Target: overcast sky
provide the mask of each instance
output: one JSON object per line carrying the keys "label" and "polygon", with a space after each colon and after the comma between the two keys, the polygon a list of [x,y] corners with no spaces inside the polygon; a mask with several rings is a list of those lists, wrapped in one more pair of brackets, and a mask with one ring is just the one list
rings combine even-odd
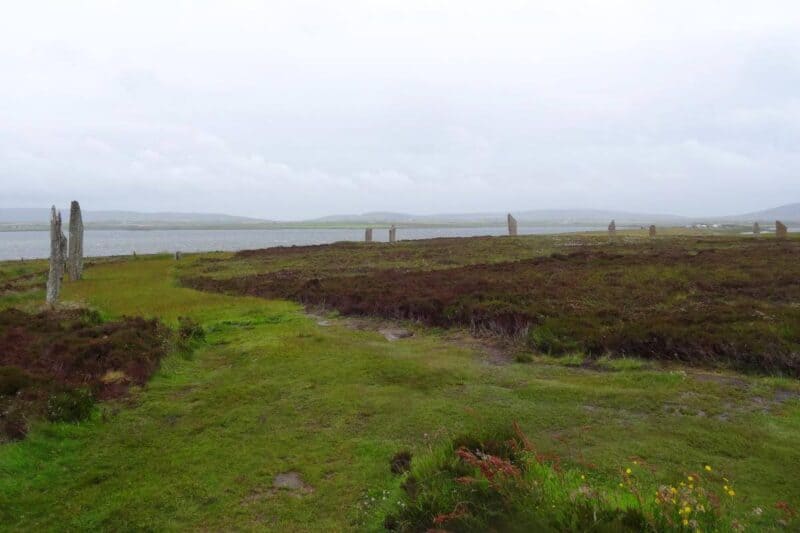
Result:
{"label": "overcast sky", "polygon": [[216,212],[282,219],[384,210],[426,213],[589,207],[695,215],[736,213],[800,201],[800,4],[796,0],[590,1],[275,1],[23,1],[4,5],[0,27],[0,207],[37,207],[79,199],[84,208]]}

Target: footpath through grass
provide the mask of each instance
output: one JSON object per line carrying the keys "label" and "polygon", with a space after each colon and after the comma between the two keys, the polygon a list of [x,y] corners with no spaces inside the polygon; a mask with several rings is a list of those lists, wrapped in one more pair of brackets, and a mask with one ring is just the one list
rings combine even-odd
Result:
{"label": "footpath through grass", "polygon": [[[9,530],[249,530],[304,531],[381,530],[385,516],[400,497],[399,478],[390,472],[390,460],[397,451],[409,449],[416,458],[459,435],[506,427],[516,420],[542,453],[559,454],[563,463],[579,470],[596,486],[615,488],[622,472],[634,459],[657,467],[656,478],[668,484],[707,464],[736,482],[739,506],[765,509],[764,525],[777,500],[800,504],[800,388],[795,380],[716,375],[691,371],[663,371],[635,361],[608,362],[603,372],[554,364],[489,365],[482,355],[447,342],[439,331],[420,331],[413,337],[390,343],[376,332],[320,325],[293,303],[199,292],[177,286],[172,259],[159,257],[100,264],[87,270],[84,282],[65,285],[65,300],[88,303],[110,318],[125,315],[157,316],[173,326],[179,316],[190,316],[205,327],[208,341],[189,358],[172,354],[145,388],[120,401],[104,403],[88,423],[37,425],[24,441],[0,447],[0,527]],[[276,475],[296,472],[305,484],[293,490],[274,487]],[[20,304],[17,296],[0,304]]]}

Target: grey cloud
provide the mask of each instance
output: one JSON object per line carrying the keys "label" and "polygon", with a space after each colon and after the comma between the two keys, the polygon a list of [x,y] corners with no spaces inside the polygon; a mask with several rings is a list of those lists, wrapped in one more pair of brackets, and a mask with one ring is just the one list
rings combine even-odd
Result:
{"label": "grey cloud", "polygon": [[[395,210],[418,212],[585,207],[719,214],[760,208],[800,199],[800,98],[795,94],[800,78],[800,8],[793,2],[691,2],[611,2],[598,7],[579,1],[519,3],[504,10],[476,2],[328,3],[324,2],[237,4],[202,2],[189,14],[168,3],[107,4],[99,1],[68,9],[57,3],[16,4],[0,24],[0,57],[6,82],[0,85],[0,173],[4,204],[38,206],[81,198],[88,209],[203,210],[276,218],[302,218],[340,212]],[[38,17],[44,8],[52,10],[53,20]]]}

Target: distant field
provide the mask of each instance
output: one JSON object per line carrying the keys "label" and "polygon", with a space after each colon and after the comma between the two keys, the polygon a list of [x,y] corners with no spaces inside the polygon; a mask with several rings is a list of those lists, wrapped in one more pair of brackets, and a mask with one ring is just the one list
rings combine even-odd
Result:
{"label": "distant field", "polygon": [[418,320],[432,326],[466,326],[477,332],[487,332],[516,338],[527,350],[554,355],[582,352],[592,356],[632,356],[697,364],[725,364],[741,369],[800,376],[800,241],[736,236],[670,236],[652,240],[628,235],[610,243],[605,235],[579,236],[449,239],[399,243],[395,245],[343,243],[326,246],[279,248],[241,252],[230,258],[206,258],[182,273],[184,283],[195,288],[271,298],[289,298],[305,304],[323,305],[347,314]]}

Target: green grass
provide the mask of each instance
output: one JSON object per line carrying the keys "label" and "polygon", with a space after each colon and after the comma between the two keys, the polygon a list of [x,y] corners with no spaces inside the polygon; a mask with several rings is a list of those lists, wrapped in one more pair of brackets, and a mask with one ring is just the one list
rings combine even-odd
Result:
{"label": "green grass", "polygon": [[12,305],[21,308],[36,307],[38,302],[44,299],[44,288],[48,265],[46,260],[30,260],[28,261],[10,261],[0,262],[0,305],[7,307]]}
{"label": "green grass", "polygon": [[[89,422],[78,424],[38,424],[26,440],[0,448],[0,527],[9,530],[248,530],[303,531],[380,530],[384,517],[383,494],[396,495],[400,479],[390,473],[389,462],[395,452],[408,449],[417,457],[458,435],[518,422],[541,451],[560,455],[565,463],[584,469],[599,486],[615,487],[619,480],[619,468],[636,456],[658,467],[656,478],[668,482],[709,463],[735,481],[744,505],[770,510],[777,499],[800,505],[800,386],[793,379],[738,377],[727,380],[677,368],[670,371],[617,361],[602,371],[545,363],[489,365],[480,354],[446,341],[441,331],[420,331],[412,338],[389,343],[378,332],[319,326],[294,303],[199,292],[177,286],[175,262],[164,256],[97,265],[87,269],[85,281],[65,284],[64,299],[92,305],[109,318],[128,314],[158,317],[174,326],[179,316],[191,316],[205,327],[208,340],[189,357],[169,356],[151,382],[125,400],[104,404]],[[305,496],[271,488],[275,474],[297,471],[314,490]],[[3,295],[2,305],[16,304]]]}

